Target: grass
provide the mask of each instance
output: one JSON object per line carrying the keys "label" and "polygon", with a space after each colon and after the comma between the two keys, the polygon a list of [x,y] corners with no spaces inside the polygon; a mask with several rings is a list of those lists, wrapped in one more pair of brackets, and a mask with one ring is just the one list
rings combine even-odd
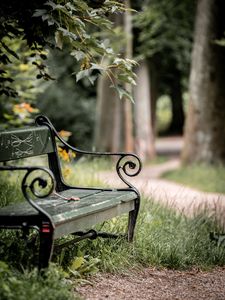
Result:
{"label": "grass", "polygon": [[[85,241],[79,245],[81,251],[86,255],[98,257],[99,261],[98,267],[101,271],[114,272],[123,271],[135,267],[151,266],[162,267],[173,269],[189,269],[196,267],[203,269],[207,269],[216,266],[221,266],[225,264],[225,249],[211,242],[209,238],[209,233],[218,230],[213,220],[207,218],[203,215],[199,215],[192,219],[188,219],[170,210],[145,199],[141,211],[138,222],[135,241],[132,245],[121,239],[115,240],[104,240],[100,239],[93,241]],[[127,221],[124,217],[117,222],[115,221],[106,224],[106,229],[121,232],[121,229],[125,230]]]}
{"label": "grass", "polygon": [[[206,269],[225,265],[225,248],[211,241],[209,237],[210,232],[218,232],[219,229],[212,218],[210,219],[202,215],[189,219],[155,203],[149,199],[143,199],[136,229],[135,239],[133,243],[129,243],[123,238],[112,240],[107,239],[85,240],[77,244],[69,246],[62,251],[54,254],[54,263],[44,277],[40,277],[32,266],[32,254],[37,252],[35,246],[28,248],[26,243],[15,232],[5,231],[0,232],[0,255],[1,259],[0,266],[0,289],[1,299],[14,300],[14,299],[23,300],[25,294],[30,300],[43,299],[47,300],[56,299],[77,299],[70,284],[66,284],[65,278],[69,278],[76,282],[85,277],[98,271],[117,272],[123,272],[133,268],[140,268],[149,266],[164,267],[172,269],[190,269],[195,267]],[[69,181],[82,185],[95,185],[99,183],[96,173],[100,167],[97,161],[91,166],[86,162],[81,161],[79,167],[75,168],[75,175],[70,174]],[[13,201],[22,201],[22,196],[15,184],[15,177],[11,184],[3,178],[0,183],[0,206],[6,205],[9,199]],[[126,231],[127,225],[127,216],[121,216],[96,227],[101,230],[120,233]]]}
{"label": "grass", "polygon": [[65,281],[63,273],[60,269],[52,265],[41,277],[35,268],[32,272],[23,271],[22,273],[12,269],[4,262],[0,261],[0,290],[1,300],[22,300],[26,299],[39,300],[74,300],[79,298],[74,296],[72,292],[72,285],[67,281]]}
{"label": "grass", "polygon": [[98,177],[98,172],[107,170],[108,171],[115,171],[115,163],[114,166],[112,161],[106,159],[100,160],[96,158],[91,160],[85,159],[81,159],[77,162],[70,164],[64,163],[63,166],[63,174],[65,178],[65,181],[72,185],[79,186],[87,186],[91,187],[104,186],[104,185],[100,180]]}
{"label": "grass", "polygon": [[149,166],[162,164],[168,162],[170,158],[166,156],[160,155],[162,156],[157,156],[154,158],[146,162],[145,161],[145,166]]}
{"label": "grass", "polygon": [[178,170],[171,171],[164,174],[163,177],[164,178],[201,190],[205,192],[225,193],[225,167],[220,165],[217,166],[213,165],[197,164],[199,165],[193,165],[179,168]]}

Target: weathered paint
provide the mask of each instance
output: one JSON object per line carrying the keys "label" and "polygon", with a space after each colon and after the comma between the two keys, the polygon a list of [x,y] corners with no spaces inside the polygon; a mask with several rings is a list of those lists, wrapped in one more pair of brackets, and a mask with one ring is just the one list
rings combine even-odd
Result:
{"label": "weathered paint", "polygon": [[21,158],[24,158],[49,153],[54,151],[54,149],[49,128],[45,126],[40,127],[31,127],[19,129],[7,130],[0,132],[0,160],[1,162],[5,161],[14,160]]}
{"label": "weathered paint", "polygon": [[99,224],[114,217],[119,216],[125,213],[127,213],[134,210],[134,202],[133,200],[125,203],[117,204],[118,205],[112,207],[108,207],[106,210],[96,211],[93,210],[93,212],[87,215],[80,216],[79,218],[72,219],[65,224],[63,223],[58,223],[56,226],[54,236],[55,239],[71,233],[83,230],[89,229],[94,225]]}
{"label": "weathered paint", "polygon": [[[68,223],[76,219],[78,219],[92,215],[95,213],[108,210],[114,207],[121,206],[127,202],[132,201],[137,197],[135,193],[131,191],[102,191],[79,189],[72,189],[59,193],[59,194],[65,197],[75,196],[81,199],[78,201],[69,201],[65,200],[54,194],[47,199],[37,200],[38,205],[42,208],[51,216],[53,221],[56,226],[64,224],[65,227]],[[28,217],[37,216],[38,212],[27,202],[23,202],[21,203],[13,204],[0,209],[0,228],[1,226],[1,219],[4,217],[11,217],[11,221],[12,223],[14,218],[17,225],[16,219],[19,217]]]}

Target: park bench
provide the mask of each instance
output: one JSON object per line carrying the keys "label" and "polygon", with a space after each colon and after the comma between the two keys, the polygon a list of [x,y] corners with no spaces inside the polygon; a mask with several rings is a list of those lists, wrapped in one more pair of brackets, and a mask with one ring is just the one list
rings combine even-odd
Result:
{"label": "park bench", "polygon": [[[29,233],[32,228],[38,230],[39,238],[39,269],[47,267],[52,255],[54,244],[54,240],[70,234],[75,235],[71,242],[77,242],[85,238],[94,238],[99,237],[114,238],[118,236],[112,233],[98,232],[92,228],[95,225],[125,213],[128,213],[128,227],[127,231],[124,235],[129,241],[133,241],[134,230],[139,209],[140,197],[139,192],[127,180],[127,176],[135,176],[141,171],[141,163],[139,159],[136,155],[129,153],[106,153],[82,151],[70,145],[64,140],[59,135],[49,119],[45,116],[37,116],[34,126],[1,131],[0,134],[0,171],[23,171],[23,177],[21,180],[21,189],[26,200],[18,203],[12,203],[4,207],[0,208],[0,229],[21,229],[24,234]],[[123,188],[102,188],[76,187],[68,185],[63,178],[59,158],[57,151],[57,138],[66,149],[74,151],[77,158],[86,155],[101,157],[99,156],[111,156],[116,158],[115,165],[117,174],[126,186]],[[46,155],[48,159],[48,166],[27,166],[20,160],[25,158]],[[20,163],[14,164],[17,159]]]}

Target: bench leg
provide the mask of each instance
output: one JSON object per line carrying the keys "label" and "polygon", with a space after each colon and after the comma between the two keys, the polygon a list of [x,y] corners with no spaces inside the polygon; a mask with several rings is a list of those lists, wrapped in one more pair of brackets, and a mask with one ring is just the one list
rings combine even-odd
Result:
{"label": "bench leg", "polygon": [[129,212],[128,228],[128,232],[127,237],[128,242],[132,242],[133,241],[134,233],[135,228],[138,214],[140,204],[140,200],[138,198],[135,202],[135,208],[134,210]]}
{"label": "bench leg", "polygon": [[42,268],[47,268],[52,255],[53,249],[53,238],[54,230],[51,225],[51,224],[48,223],[44,223],[40,229],[40,238],[39,257],[39,270],[44,269]]}

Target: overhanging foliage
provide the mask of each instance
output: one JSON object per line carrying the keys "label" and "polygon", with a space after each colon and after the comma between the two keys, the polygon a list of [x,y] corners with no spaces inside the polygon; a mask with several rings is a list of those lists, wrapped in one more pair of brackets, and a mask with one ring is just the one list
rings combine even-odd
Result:
{"label": "overhanging foliage", "polygon": [[[99,73],[106,72],[109,76],[112,82],[112,86],[116,88],[125,82],[134,83],[134,76],[132,69],[134,61],[125,59],[117,55],[109,45],[109,43],[101,37],[100,31],[111,31],[113,25],[108,16],[113,13],[123,13],[125,9],[124,5],[118,1],[104,0],[87,1],[81,0],[43,0],[25,1],[9,0],[2,0],[0,4],[1,15],[0,30],[0,42],[1,46],[0,53],[0,95],[4,94],[9,97],[17,97],[17,92],[16,87],[10,86],[14,79],[7,71],[6,67],[12,63],[12,58],[20,59],[20,55],[12,50],[7,40],[11,39],[20,40],[25,40],[30,51],[29,56],[34,58],[33,63],[36,67],[39,73],[37,79],[43,78],[47,80],[52,79],[48,72],[46,65],[44,61],[47,55],[42,51],[50,48],[63,50],[65,46],[70,49],[70,54],[80,63],[80,70],[76,76],[77,81],[86,76],[93,83]],[[110,65],[102,65],[103,57],[109,57]],[[117,67],[118,73],[112,72]]]}

